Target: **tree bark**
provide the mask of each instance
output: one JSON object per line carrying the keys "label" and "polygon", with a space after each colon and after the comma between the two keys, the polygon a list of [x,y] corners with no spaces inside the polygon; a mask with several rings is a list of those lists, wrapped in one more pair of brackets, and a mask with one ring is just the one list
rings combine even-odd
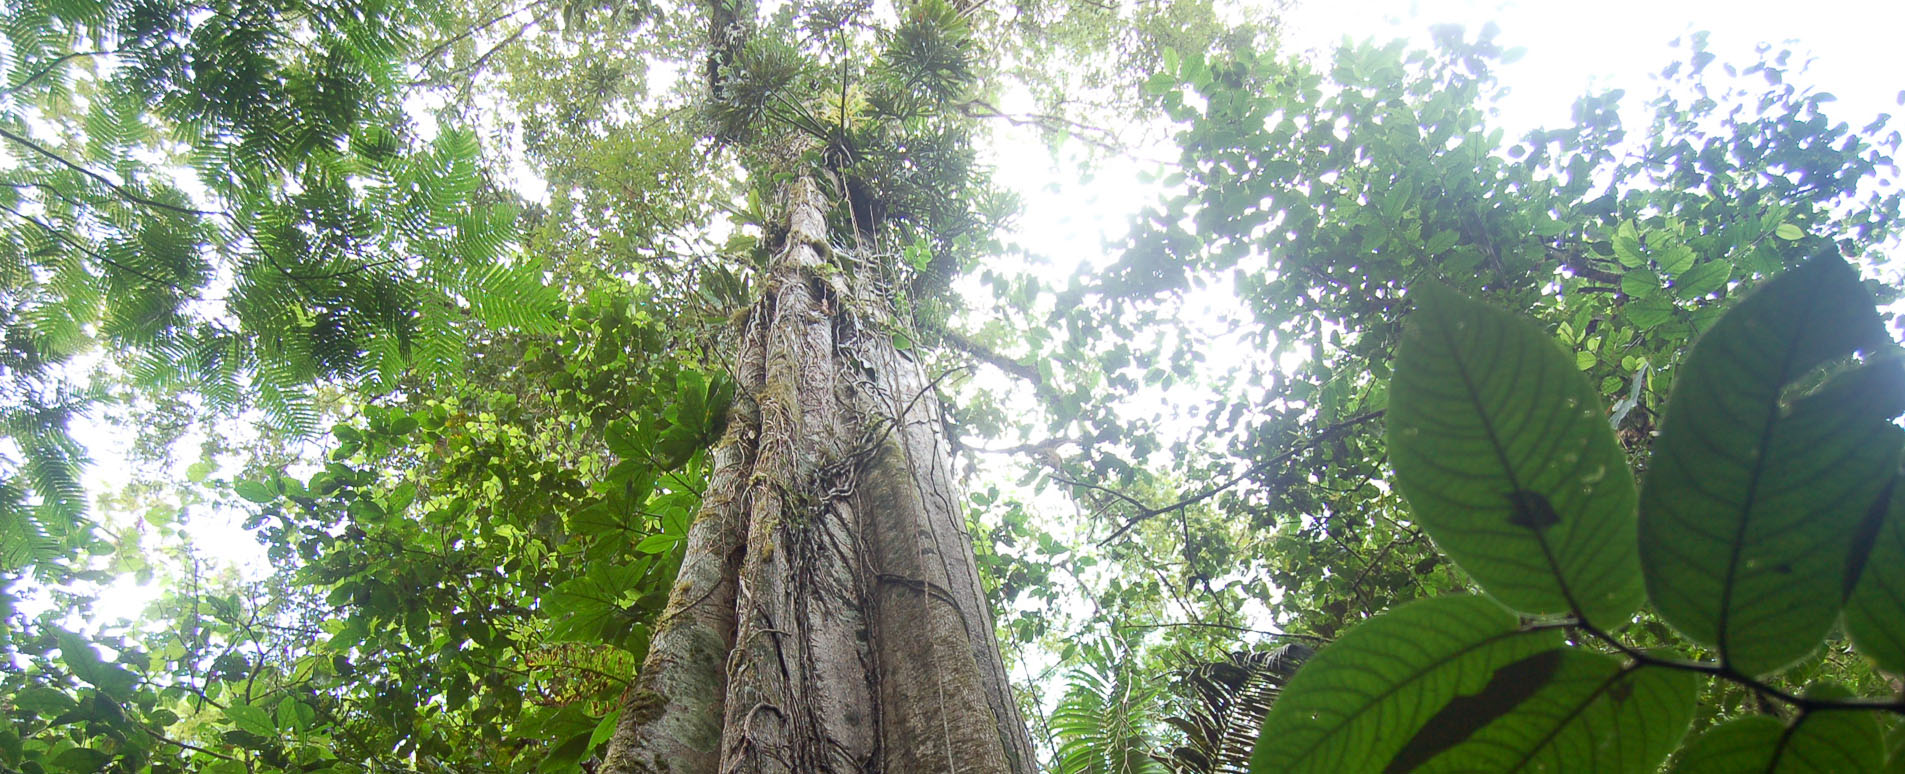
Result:
{"label": "tree bark", "polygon": [[644,665],[627,695],[604,769],[608,772],[742,773],[1028,774],[1035,768],[1031,744],[1013,700],[978,575],[934,390],[917,363],[893,346],[889,334],[896,322],[877,268],[833,255],[826,242],[825,201],[812,179],[802,177],[784,186],[786,236],[766,274],[762,298],[736,327],[738,393],[725,436],[713,451],[713,470],[700,513],[689,531],[683,568],[655,629]]}

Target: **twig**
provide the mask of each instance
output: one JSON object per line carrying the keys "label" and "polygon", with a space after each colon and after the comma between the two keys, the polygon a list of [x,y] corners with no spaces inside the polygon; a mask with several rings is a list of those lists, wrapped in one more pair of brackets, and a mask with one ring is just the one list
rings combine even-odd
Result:
{"label": "twig", "polygon": [[34,217],[6,205],[0,205],[0,209],[40,228],[55,238],[107,265],[134,275],[152,283],[184,293],[185,289],[177,285],[115,261],[104,254],[92,249],[61,230]]}
{"label": "twig", "polygon": [[1327,644],[1328,639],[1320,636],[1259,629],[1236,625],[1204,622],[1167,622],[1165,623],[1137,624],[1119,624],[1115,628],[1124,629],[1149,629],[1185,627],[1218,629],[1246,633],[1269,635],[1275,637],[1303,640]]}
{"label": "twig", "polygon": [[180,740],[174,739],[162,734],[148,726],[141,724],[138,726],[155,740],[161,742],[175,746],[182,749],[207,755],[229,761],[239,761],[239,758]]}
{"label": "twig", "polygon": [[449,47],[462,40],[467,39],[500,22],[536,7],[546,4],[550,0],[537,0],[535,1],[472,26],[448,38],[427,50],[418,57],[418,61],[428,62],[445,52]]}
{"label": "twig", "polygon": [[15,134],[5,129],[0,129],[0,136],[26,147],[54,161],[101,183],[126,200],[152,208],[161,209],[181,214],[197,216],[208,216],[221,214],[216,212],[200,210],[159,201],[140,195],[127,187],[64,157],[24,136]]}
{"label": "twig", "polygon": [[31,84],[50,73],[60,65],[72,59],[84,56],[104,56],[118,53],[118,50],[106,50],[74,52],[63,55],[54,59],[15,85],[4,89],[0,89],[0,97],[9,96]]}
{"label": "twig", "polygon": [[[1223,482],[1212,486],[1201,492],[1164,506],[1148,507],[1127,496],[1119,495],[1123,499],[1135,504],[1141,510],[1097,544],[1103,546],[1118,538],[1145,520],[1202,502],[1271,467],[1282,464],[1295,456],[1336,438],[1351,429],[1382,417],[1385,410],[1374,410],[1339,422],[1323,429],[1299,445],[1253,466]],[[1110,491],[1100,487],[1093,487],[1102,491]]]}
{"label": "twig", "polygon": [[1629,645],[1577,616],[1566,621],[1530,626],[1530,630],[1546,628],[1562,628],[1580,631],[1610,646],[1639,665],[1693,672],[1729,681],[1794,707],[1802,713],[1824,710],[1873,710],[1905,715],[1905,699],[1878,700],[1874,699],[1824,700],[1794,694],[1739,671],[1723,662],[1690,661],[1656,656]]}

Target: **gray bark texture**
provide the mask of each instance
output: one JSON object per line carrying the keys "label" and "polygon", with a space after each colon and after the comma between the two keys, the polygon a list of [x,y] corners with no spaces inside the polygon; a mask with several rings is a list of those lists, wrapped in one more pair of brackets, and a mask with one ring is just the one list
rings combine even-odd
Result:
{"label": "gray bark texture", "polygon": [[689,532],[684,562],[640,673],[628,693],[603,771],[615,774],[666,772],[677,774],[1031,774],[1035,765],[1029,737],[1012,698],[965,524],[938,401],[919,364],[892,346],[890,297],[873,279],[880,271],[834,255],[828,247],[824,198],[812,178],[799,178],[784,186],[786,237],[766,275],[763,297],[736,327],[738,393],[700,511]]}

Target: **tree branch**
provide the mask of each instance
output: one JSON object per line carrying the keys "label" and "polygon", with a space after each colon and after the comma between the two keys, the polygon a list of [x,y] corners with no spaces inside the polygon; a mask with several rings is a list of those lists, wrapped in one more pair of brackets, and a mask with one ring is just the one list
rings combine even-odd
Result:
{"label": "tree branch", "polygon": [[1049,394],[1049,386],[1036,368],[1014,360],[950,328],[938,328],[935,330],[946,344],[1010,375],[1031,383],[1034,388],[1042,394]]}
{"label": "tree branch", "polygon": [[136,276],[149,282],[184,293],[185,289],[176,284],[115,261],[104,254],[92,249],[63,231],[34,217],[6,205],[0,205],[0,209],[38,227],[56,239],[76,249],[109,266]]}
{"label": "tree branch", "polygon": [[104,56],[119,53],[115,50],[95,50],[68,53],[54,59],[18,83],[10,87],[0,90],[0,97],[9,96],[31,84],[50,73],[60,65],[72,59],[85,56]]}
{"label": "tree branch", "polygon": [[221,214],[216,212],[199,210],[159,201],[140,195],[129,188],[81,165],[25,137],[0,128],[0,136],[30,149],[58,163],[84,175],[106,186],[119,196],[131,202],[152,208],[165,210],[180,214],[199,216],[208,216]]}
{"label": "tree branch", "polygon": [[[1244,480],[1274,466],[1283,464],[1295,456],[1332,440],[1359,426],[1380,418],[1385,414],[1384,410],[1376,410],[1352,417],[1324,428],[1300,444],[1251,467],[1223,482],[1170,504],[1157,507],[1143,507],[1124,524],[1097,543],[1103,546],[1123,535],[1145,520],[1197,504],[1229,489]],[[1135,499],[1119,494],[1121,498],[1134,503]],[[1102,487],[1092,487],[1105,491]]]}
{"label": "tree branch", "polygon": [[1872,699],[1860,698],[1841,700],[1816,699],[1791,693],[1735,669],[1728,664],[1660,657],[1626,644],[1611,634],[1582,619],[1573,619],[1551,624],[1537,624],[1534,628],[1561,628],[1577,630],[1605,643],[1633,661],[1634,667],[1649,666],[1693,672],[1735,683],[1797,708],[1802,714],[1822,710],[1856,710],[1883,711],[1905,716],[1905,699]]}
{"label": "tree branch", "polygon": [[1136,624],[1121,624],[1116,627],[1122,629],[1149,629],[1185,627],[1218,629],[1243,633],[1260,634],[1281,638],[1298,639],[1327,644],[1328,639],[1320,636],[1259,629],[1236,625],[1204,622],[1168,622],[1166,623]]}

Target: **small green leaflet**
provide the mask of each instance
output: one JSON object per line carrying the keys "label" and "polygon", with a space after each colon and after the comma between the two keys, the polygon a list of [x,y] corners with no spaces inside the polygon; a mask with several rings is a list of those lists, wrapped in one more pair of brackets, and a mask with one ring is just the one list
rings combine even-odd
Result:
{"label": "small green leaflet", "polygon": [[265,710],[248,704],[235,704],[224,708],[224,714],[240,729],[262,737],[275,737],[278,732]]}
{"label": "small green leaflet", "polygon": [[[1522,662],[1521,670],[1534,677],[1543,675],[1543,661],[1523,662],[1562,644],[1559,630],[1521,631],[1514,616],[1487,599],[1470,596],[1452,596],[1417,601],[1388,611],[1352,629],[1318,654],[1291,679],[1265,718],[1250,769],[1255,774],[1347,774],[1383,772],[1407,746],[1424,749],[1430,742],[1412,742],[1418,732],[1456,701],[1486,693],[1500,670]],[[1538,684],[1514,687],[1515,691],[1538,689]],[[1502,698],[1505,687],[1492,694]]]}
{"label": "small green leaflet", "polygon": [[1620,224],[1613,237],[1612,244],[1615,256],[1621,265],[1630,269],[1645,265],[1647,260],[1642,250],[1640,236],[1633,222],[1627,221]]}
{"label": "small green leaflet", "polygon": [[1732,270],[1731,264],[1723,260],[1717,260],[1694,267],[1675,279],[1675,294],[1685,300],[1693,300],[1706,296],[1724,288]]}
{"label": "small green leaflet", "polygon": [[264,483],[251,480],[240,480],[234,483],[234,491],[242,498],[251,502],[261,504],[268,504],[274,502],[277,498],[277,493]]}
{"label": "small green leaflet", "polygon": [[[1900,448],[1890,420],[1905,409],[1905,376],[1885,328],[1853,270],[1836,256],[1823,256],[1773,280],[1741,302],[1700,339],[1682,367],[1666,409],[1639,505],[1640,550],[1648,593],[1664,618],[1692,640],[1717,647],[1724,662],[1748,674],[1764,674],[1790,663],[1815,648],[1839,614],[1857,531],[1898,463]],[[1853,361],[1853,352],[1885,353]],[[1809,395],[1802,389],[1824,383]]]}
{"label": "small green leaflet", "polygon": [[1610,627],[1623,623],[1642,602],[1634,511],[1636,496],[1631,474],[1594,390],[1569,355],[1533,323],[1429,282],[1414,291],[1417,306],[1400,345],[1390,395],[1387,440],[1399,487],[1416,518],[1441,548],[1491,595],[1514,609],[1535,614],[1575,614]]}

